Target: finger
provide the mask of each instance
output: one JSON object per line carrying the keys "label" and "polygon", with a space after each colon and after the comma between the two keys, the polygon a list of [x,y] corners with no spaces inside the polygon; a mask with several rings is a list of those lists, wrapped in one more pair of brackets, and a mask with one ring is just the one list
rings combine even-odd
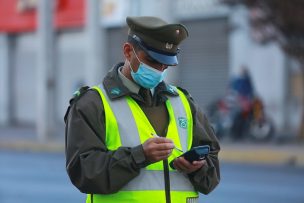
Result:
{"label": "finger", "polygon": [[182,171],[176,163],[173,164],[173,165],[175,169],[179,172],[183,172]]}
{"label": "finger", "polygon": [[168,156],[172,153],[172,149],[168,149],[170,150],[162,150],[154,151],[151,153],[155,156]]}
{"label": "finger", "polygon": [[165,142],[160,143],[156,143],[155,140],[157,138],[151,138],[147,140],[146,140],[144,144],[143,145],[144,148],[150,150],[154,151],[155,150],[169,150],[174,148],[174,144],[172,143],[163,143]]}
{"label": "finger", "polygon": [[185,159],[183,158],[185,157],[179,157],[177,160],[176,164],[175,164],[178,169],[178,171],[186,173],[190,173],[194,171],[195,171],[203,166],[206,162],[205,160],[198,161],[194,161],[193,164],[192,164]]}
{"label": "finger", "polygon": [[178,158],[180,163],[186,167],[189,168],[191,168],[192,164],[183,157],[180,157]]}
{"label": "finger", "polygon": [[176,167],[177,168],[182,171],[186,171],[189,170],[189,169],[191,166],[192,165],[188,163],[190,162],[186,163],[184,161],[188,162],[186,160],[182,159],[182,157],[178,158],[177,158],[174,163]]}
{"label": "finger", "polygon": [[181,171],[181,168],[180,168],[177,160],[176,159],[173,163],[174,168],[178,171]]}
{"label": "finger", "polygon": [[195,161],[192,163],[190,168],[189,168],[187,173],[190,173],[196,171],[202,167],[204,166],[202,165],[206,164],[206,161],[205,160],[200,160],[202,161]]}
{"label": "finger", "polygon": [[154,137],[156,138],[152,138],[155,143],[172,143],[174,142],[170,139],[169,139],[162,137]]}
{"label": "finger", "polygon": [[188,171],[188,169],[180,163],[178,161],[175,165],[175,168],[180,172],[184,172]]}
{"label": "finger", "polygon": [[159,160],[164,160],[168,158],[170,156],[168,155],[166,156],[159,156]]}
{"label": "finger", "polygon": [[206,160],[201,160],[199,161],[195,161],[191,164],[195,166],[200,166],[201,167],[206,164]]}
{"label": "finger", "polygon": [[175,147],[173,143],[161,143],[156,145],[155,144],[155,149],[160,150],[171,150]]}

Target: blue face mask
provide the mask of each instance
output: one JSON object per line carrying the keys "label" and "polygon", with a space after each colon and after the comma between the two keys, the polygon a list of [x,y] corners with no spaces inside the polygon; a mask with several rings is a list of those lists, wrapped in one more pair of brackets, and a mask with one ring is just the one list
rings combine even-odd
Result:
{"label": "blue face mask", "polygon": [[140,64],[138,68],[137,72],[134,72],[130,63],[131,71],[131,75],[134,81],[141,86],[148,89],[151,89],[155,87],[165,78],[166,74],[166,68],[163,72],[155,69],[148,65],[140,61],[136,54],[134,50],[133,51]]}

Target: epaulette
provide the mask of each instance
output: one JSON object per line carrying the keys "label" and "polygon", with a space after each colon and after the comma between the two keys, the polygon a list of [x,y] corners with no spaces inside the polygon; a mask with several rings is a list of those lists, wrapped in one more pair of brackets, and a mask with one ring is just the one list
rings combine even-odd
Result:
{"label": "epaulette", "polygon": [[89,86],[83,86],[81,87],[73,93],[73,97],[71,98],[69,102],[70,104],[70,105],[74,102],[78,100],[80,98],[81,98],[82,95],[84,95],[84,93],[88,91],[90,88]]}

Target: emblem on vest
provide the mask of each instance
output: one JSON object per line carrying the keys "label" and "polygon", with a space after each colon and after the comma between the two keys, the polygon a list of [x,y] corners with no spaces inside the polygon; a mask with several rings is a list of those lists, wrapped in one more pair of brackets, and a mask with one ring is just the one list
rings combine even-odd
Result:
{"label": "emblem on vest", "polygon": [[116,88],[111,89],[110,93],[113,95],[118,95],[122,92],[121,91],[118,87],[114,87]]}
{"label": "emblem on vest", "polygon": [[179,117],[178,120],[179,127],[186,129],[187,129],[187,121],[188,123],[187,118],[183,117]]}

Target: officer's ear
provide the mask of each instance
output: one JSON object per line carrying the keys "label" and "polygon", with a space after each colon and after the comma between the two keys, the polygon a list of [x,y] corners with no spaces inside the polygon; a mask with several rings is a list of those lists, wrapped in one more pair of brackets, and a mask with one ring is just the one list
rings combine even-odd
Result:
{"label": "officer's ear", "polygon": [[132,44],[129,43],[129,42],[125,42],[127,43],[124,43],[123,48],[123,53],[125,57],[128,61],[130,61],[132,54],[133,49]]}

